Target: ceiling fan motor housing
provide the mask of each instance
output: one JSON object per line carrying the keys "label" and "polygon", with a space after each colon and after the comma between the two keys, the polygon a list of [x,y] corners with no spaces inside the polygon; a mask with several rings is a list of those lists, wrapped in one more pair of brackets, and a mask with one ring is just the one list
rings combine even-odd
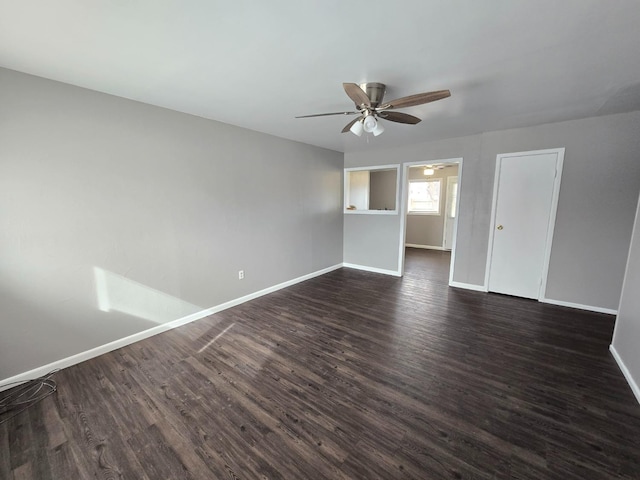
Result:
{"label": "ceiling fan motor housing", "polygon": [[[371,109],[375,109],[381,104],[385,94],[386,86],[385,84],[373,82],[365,83],[359,84],[359,86],[366,94],[369,97],[371,105]],[[356,104],[356,108],[360,107]]]}

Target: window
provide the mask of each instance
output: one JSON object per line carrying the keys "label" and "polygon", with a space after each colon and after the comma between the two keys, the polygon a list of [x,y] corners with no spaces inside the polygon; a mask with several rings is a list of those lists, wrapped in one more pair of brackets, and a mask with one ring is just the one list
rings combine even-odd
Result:
{"label": "window", "polygon": [[408,213],[414,213],[440,215],[441,179],[433,179],[431,180],[409,180]]}

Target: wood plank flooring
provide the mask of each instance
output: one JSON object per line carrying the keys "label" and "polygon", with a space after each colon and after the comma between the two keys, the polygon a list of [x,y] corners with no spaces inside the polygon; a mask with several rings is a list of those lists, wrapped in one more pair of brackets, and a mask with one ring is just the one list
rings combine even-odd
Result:
{"label": "wood plank flooring", "polygon": [[59,392],[0,427],[0,479],[397,479],[640,479],[640,408],[608,350],[615,318],[511,297],[447,288],[449,253],[408,249],[406,275],[402,279],[344,268],[61,371],[56,376]]}

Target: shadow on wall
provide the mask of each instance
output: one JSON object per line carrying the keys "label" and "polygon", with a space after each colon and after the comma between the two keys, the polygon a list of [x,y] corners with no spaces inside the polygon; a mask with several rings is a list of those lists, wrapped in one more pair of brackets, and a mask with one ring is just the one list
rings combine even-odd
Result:
{"label": "shadow on wall", "polygon": [[154,322],[158,324],[163,324],[202,311],[202,308],[170,295],[134,281],[125,277],[95,266],[94,273],[98,309],[104,312],[116,311]]}

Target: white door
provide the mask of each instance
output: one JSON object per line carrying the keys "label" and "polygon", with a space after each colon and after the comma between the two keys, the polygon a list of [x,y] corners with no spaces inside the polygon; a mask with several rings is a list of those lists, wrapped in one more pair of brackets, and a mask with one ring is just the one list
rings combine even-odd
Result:
{"label": "white door", "polygon": [[552,230],[555,219],[555,210],[559,185],[559,175],[556,182],[556,171],[561,169],[563,149],[553,151],[530,152],[514,154],[498,155],[496,167],[496,180],[493,219],[493,237],[490,261],[488,290],[494,292],[535,299],[541,298],[542,293],[541,286],[546,280]]}
{"label": "white door", "polygon": [[444,234],[443,245],[445,250],[451,250],[453,246],[453,239],[455,234],[454,229],[457,200],[458,182],[458,177],[447,177],[445,210],[444,225]]}

